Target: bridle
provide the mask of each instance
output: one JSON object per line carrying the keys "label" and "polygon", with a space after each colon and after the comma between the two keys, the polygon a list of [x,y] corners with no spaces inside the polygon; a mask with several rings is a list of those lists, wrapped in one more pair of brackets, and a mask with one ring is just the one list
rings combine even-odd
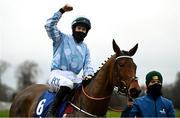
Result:
{"label": "bridle", "polygon": [[[126,96],[130,96],[128,90],[129,86],[127,84],[122,78],[120,81],[120,85],[116,88],[118,89],[117,92],[118,94]],[[111,97],[112,96],[100,97],[93,97],[89,95],[85,92],[83,85],[82,87],[82,91],[84,95],[88,98],[92,100],[97,100],[95,101],[107,99]],[[126,79],[131,79],[131,82],[129,83],[131,83],[136,80],[137,80],[137,77],[136,76],[132,76],[134,77],[130,77]],[[116,62],[117,60],[117,59],[124,58],[128,58],[133,59],[129,56],[119,56],[117,57],[116,58]]]}
{"label": "bridle", "polygon": [[[121,81],[119,82],[120,84],[117,88],[117,90],[118,88],[117,93],[124,96],[129,96],[130,98],[130,95],[128,91],[129,86],[130,86],[133,81],[138,80],[138,77],[134,76],[130,77],[125,79],[130,79],[131,79],[131,81],[128,87],[127,83],[124,81],[124,79],[120,79],[122,80],[118,79]],[[118,59],[124,58],[128,58],[133,59],[129,56],[120,56],[116,57],[116,58],[115,62],[116,60],[115,64],[116,63]]]}
{"label": "bridle", "polygon": [[[124,96],[130,96],[129,92],[128,91],[129,86],[128,86],[124,80],[122,80],[121,79],[120,84],[117,88],[118,88],[117,93]],[[132,77],[128,79],[132,79],[130,83],[130,85],[133,81],[137,80],[137,77]]]}

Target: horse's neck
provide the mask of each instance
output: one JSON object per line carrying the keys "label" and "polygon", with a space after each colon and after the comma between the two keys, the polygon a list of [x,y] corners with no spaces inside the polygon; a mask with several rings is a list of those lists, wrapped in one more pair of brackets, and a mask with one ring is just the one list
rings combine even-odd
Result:
{"label": "horse's neck", "polygon": [[108,107],[111,96],[113,91],[113,87],[114,87],[112,83],[112,74],[114,62],[114,58],[111,57],[101,68],[99,71],[90,83],[90,84],[85,87],[84,90],[85,91],[80,91],[81,94],[76,98],[78,98],[76,102],[75,103],[76,105],[81,107],[84,110],[92,114],[99,116],[103,116],[106,114]]}
{"label": "horse's neck", "polygon": [[89,95],[90,93],[91,95],[100,97],[109,96],[112,94],[113,88],[114,87],[112,83],[112,75],[113,63],[114,57],[112,56],[101,68],[94,79],[93,80],[89,85],[88,88]]}

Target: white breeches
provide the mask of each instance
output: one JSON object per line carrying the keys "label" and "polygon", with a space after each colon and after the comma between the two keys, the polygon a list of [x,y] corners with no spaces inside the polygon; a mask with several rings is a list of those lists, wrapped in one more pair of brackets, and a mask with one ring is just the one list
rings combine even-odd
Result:
{"label": "white breeches", "polygon": [[81,83],[82,81],[81,79],[77,77],[77,75],[70,71],[54,70],[50,73],[50,75],[48,81],[48,85],[50,86],[50,90],[54,92],[57,92],[59,90],[60,86],[66,86],[72,89],[73,89],[74,85],[73,87],[74,83]]}

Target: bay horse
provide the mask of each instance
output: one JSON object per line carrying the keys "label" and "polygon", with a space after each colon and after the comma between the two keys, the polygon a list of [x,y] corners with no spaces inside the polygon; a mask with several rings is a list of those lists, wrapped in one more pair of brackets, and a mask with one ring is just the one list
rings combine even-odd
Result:
{"label": "bay horse", "polygon": [[[131,58],[135,53],[138,47],[137,43],[133,48],[128,51],[122,51],[116,43],[114,39],[113,41],[113,49],[115,53],[115,54],[110,57],[94,75],[93,78],[89,84],[81,89],[76,91],[74,96],[76,96],[76,98],[73,102],[73,106],[75,110],[74,110],[72,114],[67,114],[68,117],[74,117],[72,116],[79,117],[84,117],[91,116],[100,117],[105,116],[108,109],[108,107],[112,93],[114,89],[114,87],[118,87],[118,91],[125,94],[127,96],[132,99],[138,97],[138,96],[140,92],[140,87],[136,78],[136,69],[137,67],[132,58]],[[9,116],[12,117],[33,117],[37,103],[39,99],[43,92],[49,89],[48,85],[42,84],[35,84],[30,86],[18,93],[13,102],[10,108]]]}

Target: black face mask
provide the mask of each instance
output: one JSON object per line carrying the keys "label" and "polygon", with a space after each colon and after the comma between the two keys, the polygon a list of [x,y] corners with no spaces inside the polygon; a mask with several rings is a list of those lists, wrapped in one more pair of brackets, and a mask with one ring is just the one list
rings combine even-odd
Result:
{"label": "black face mask", "polygon": [[83,32],[79,32],[75,31],[73,32],[73,36],[76,42],[79,43],[83,41],[87,34]]}
{"label": "black face mask", "polygon": [[162,87],[163,86],[159,84],[155,84],[150,86],[149,85],[147,92],[147,93],[151,95],[154,99],[155,100],[160,96],[162,95],[161,89]]}

